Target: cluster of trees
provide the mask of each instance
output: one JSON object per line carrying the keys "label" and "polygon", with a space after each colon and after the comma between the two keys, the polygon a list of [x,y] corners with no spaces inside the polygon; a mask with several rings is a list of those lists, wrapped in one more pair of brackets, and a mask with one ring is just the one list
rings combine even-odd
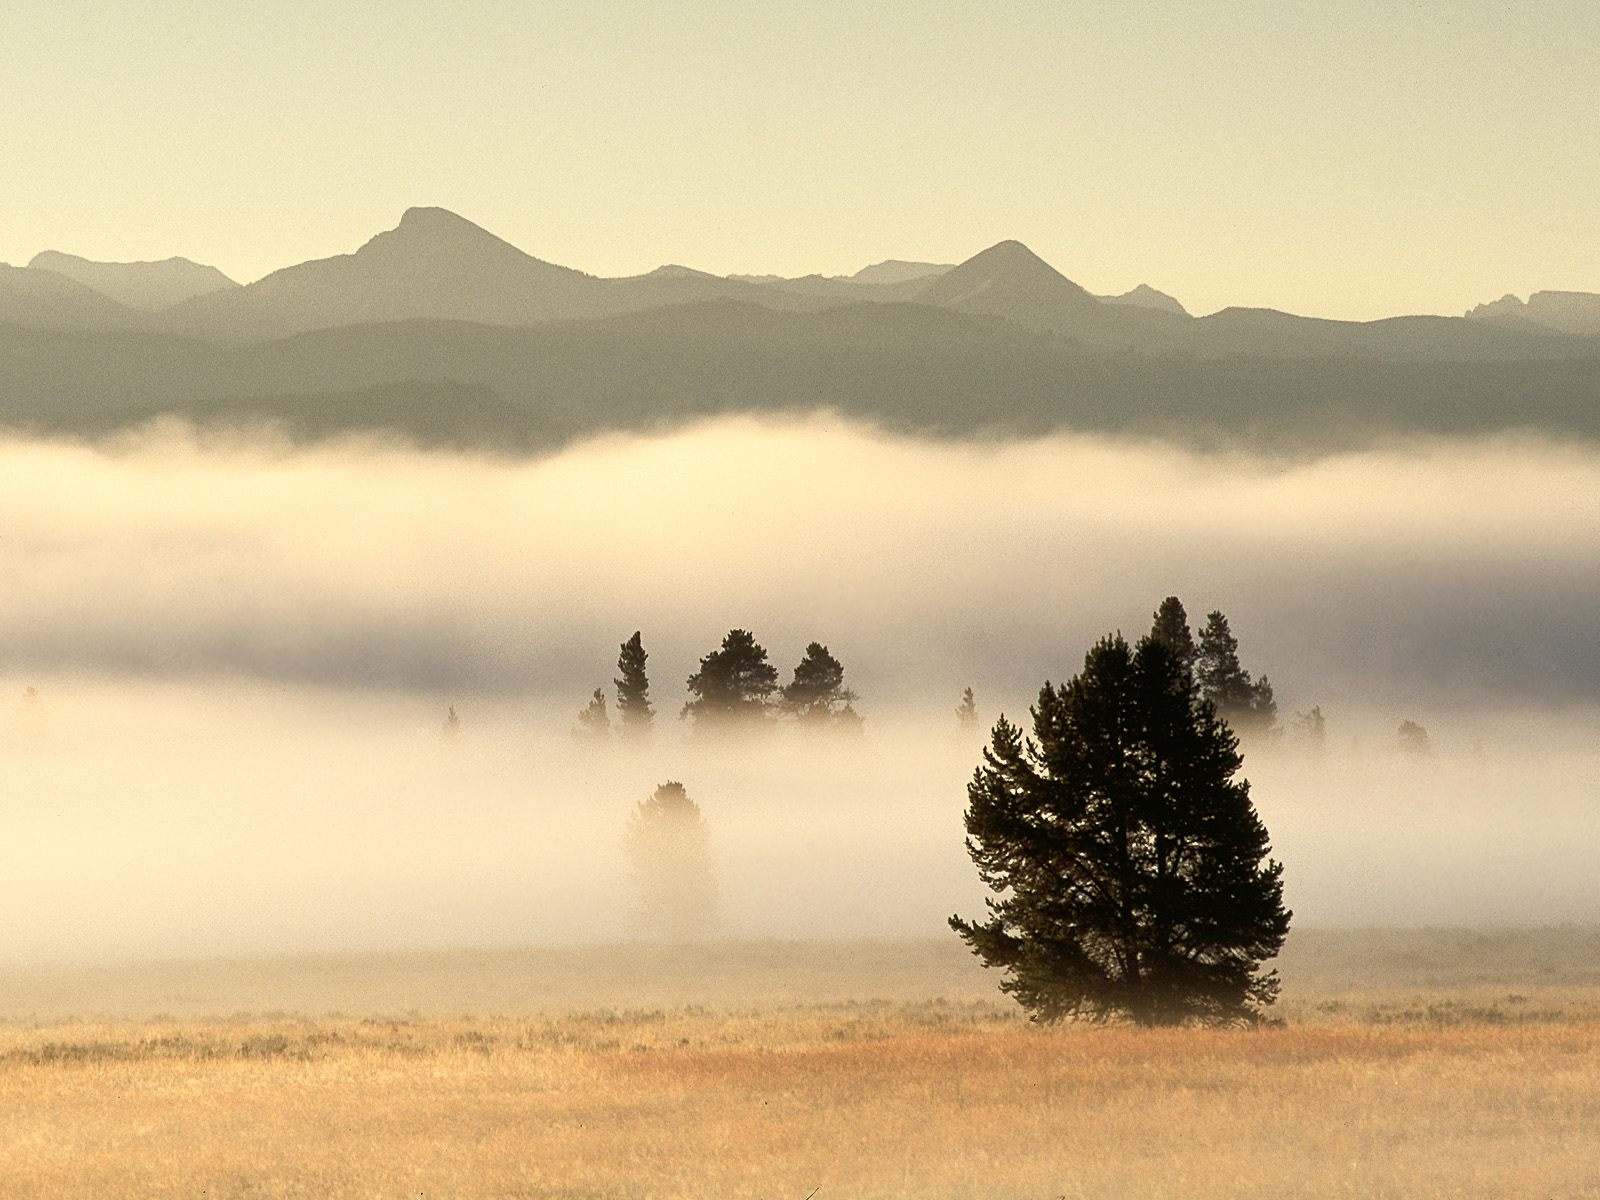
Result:
{"label": "cluster of trees", "polygon": [[1181,666],[1193,677],[1199,693],[1236,732],[1248,736],[1274,733],[1277,721],[1277,707],[1272,686],[1265,674],[1255,681],[1240,663],[1237,638],[1232,634],[1228,619],[1220,610],[1209,612],[1197,642],[1190,628],[1186,610],[1176,595],[1165,598],[1155,613],[1150,636],[1165,645]]}
{"label": "cluster of trees", "polygon": [[991,892],[986,920],[950,919],[950,925],[984,962],[1007,973],[1002,986],[1040,1021],[1123,1016],[1145,1024],[1254,1022],[1278,994],[1277,974],[1258,969],[1281,949],[1292,916],[1282,904],[1282,872],[1240,772],[1239,742],[1218,701],[1227,700],[1235,713],[1258,715],[1271,701],[1270,690],[1240,670],[1225,618],[1214,612],[1196,648],[1179,602],[1171,597],[1160,607],[1153,630],[1132,647],[1119,635],[1106,636],[1087,653],[1082,671],[1059,687],[1045,683],[1033,708],[1031,738],[1001,716],[968,789],[966,848]]}
{"label": "cluster of trees", "polygon": [[[793,672],[791,681],[780,688],[778,669],[769,662],[768,654],[749,631],[734,628],[724,638],[720,646],[700,659],[699,669],[686,680],[690,698],[683,706],[679,717],[693,720],[696,730],[722,732],[752,729],[781,716],[808,728],[858,729],[862,722],[853,705],[859,696],[845,685],[843,664],[821,643],[811,641]],[[614,681],[619,735],[633,742],[647,737],[656,714],[649,699],[649,681],[645,669],[647,656],[638,630],[621,647]],[[584,740],[609,741],[613,731],[605,693],[598,687],[578,716],[577,735]]]}

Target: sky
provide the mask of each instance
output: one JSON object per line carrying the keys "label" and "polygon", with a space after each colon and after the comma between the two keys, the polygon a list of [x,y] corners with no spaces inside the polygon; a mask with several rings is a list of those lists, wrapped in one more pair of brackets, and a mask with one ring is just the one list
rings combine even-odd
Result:
{"label": "sky", "polygon": [[1509,292],[1600,289],[1594,203],[1600,180],[1600,8],[1582,2],[1324,3],[802,3],[356,3],[292,0],[257,7],[164,0],[136,4],[11,0],[0,24],[0,261],[21,264],[46,247],[113,261],[185,255],[246,281],[297,261],[352,251],[414,204],[447,206],[538,257],[604,275],[633,274],[673,261],[715,272],[844,273],[889,257],[953,262],[1013,237],[1096,293],[1153,284],[1201,313],[1236,304],[1358,320],[1408,312],[1454,313]]}

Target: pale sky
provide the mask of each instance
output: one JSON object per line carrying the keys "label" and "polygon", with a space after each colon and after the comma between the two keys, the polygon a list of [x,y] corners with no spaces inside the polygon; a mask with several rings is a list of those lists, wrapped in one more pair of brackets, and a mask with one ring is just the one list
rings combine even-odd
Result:
{"label": "pale sky", "polygon": [[1577,0],[1506,2],[970,3],[754,3],[713,0],[682,4],[274,0],[271,4],[10,0],[0,12],[0,258],[18,265],[46,247],[116,261],[184,254],[246,282],[285,264],[352,250],[416,203],[447,206],[539,257],[608,276],[676,262],[715,272],[844,273],[887,257],[957,261],[1003,238],[1018,238],[1091,291],[1120,291],[1146,281],[1204,313],[1234,303],[1346,318],[1460,310],[1508,292],[1600,287],[1600,6]]}

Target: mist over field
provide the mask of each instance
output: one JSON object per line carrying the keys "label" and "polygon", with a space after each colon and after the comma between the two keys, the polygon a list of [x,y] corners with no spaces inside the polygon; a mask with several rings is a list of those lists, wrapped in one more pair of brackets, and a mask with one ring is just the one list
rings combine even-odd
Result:
{"label": "mist over field", "polygon": [[[0,849],[8,960],[617,940],[641,933],[620,840],[628,813],[662,780],[681,779],[705,815],[727,937],[946,936],[944,917],[982,904],[959,821],[979,745],[957,735],[953,707],[970,684],[986,728],[1001,709],[1020,719],[1042,680],[1068,677],[1103,632],[1143,633],[1160,598],[1177,593],[1197,625],[1214,606],[1229,614],[1245,667],[1274,681],[1283,720],[1318,704],[1329,725],[1320,749],[1292,735],[1246,751],[1246,766],[1300,925],[1529,923],[1600,920],[1592,879],[1600,829],[1600,649],[1593,600],[1600,592],[1600,454],[1532,440],[1437,441],[1314,459],[1272,460],[1072,437],[1023,442],[928,444],[820,418],[792,423],[718,422],[663,436],[604,439],[537,461],[429,453],[372,441],[297,448],[263,439],[199,439],[173,427],[101,445],[16,440],[0,445],[0,794],[10,831]],[[676,718],[687,675],[731,627],[752,629],[786,679],[808,641],[823,641],[843,662],[867,728],[859,742],[812,742],[791,728],[748,750],[700,745]],[[658,720],[650,749],[596,753],[569,736],[580,705],[613,677],[619,642],[642,630]],[[1394,732],[1408,718],[1429,730],[1431,755],[1402,754]],[[461,713],[460,737],[441,734],[447,704]]]}

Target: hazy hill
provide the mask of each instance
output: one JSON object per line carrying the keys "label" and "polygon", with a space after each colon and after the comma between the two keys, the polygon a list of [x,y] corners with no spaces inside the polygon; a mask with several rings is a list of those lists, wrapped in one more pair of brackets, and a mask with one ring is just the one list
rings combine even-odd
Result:
{"label": "hazy hill", "polygon": [[[1398,433],[1487,431],[1525,427],[1564,437],[1600,437],[1600,337],[1576,337],[1517,313],[1464,318],[1406,317],[1370,322],[1319,321],[1269,310],[1229,309],[1199,319],[1148,286],[1108,301],[1095,297],[1017,242],[1002,242],[943,272],[907,274],[933,264],[878,264],[881,284],[817,276],[761,284],[670,265],[635,278],[603,279],[542,261],[441,209],[415,209],[353,253],[287,268],[250,285],[189,298],[166,312],[136,311],[47,268],[0,268],[0,424],[78,435],[104,433],[168,412],[203,421],[277,420],[307,435],[386,428],[423,441],[526,450],[605,430],[638,430],[706,414],[827,409],[934,437],[1076,429],[1160,434],[1197,442],[1252,441],[1287,447],[1343,445]],[[1524,308],[1578,322],[1590,297],[1541,292]]]}
{"label": "hazy hill", "polygon": [[277,421],[309,437],[355,430],[390,430],[423,442],[524,452],[607,430],[648,430],[703,415],[828,410],[922,436],[1030,435],[1064,429],[1161,436],[1207,445],[1241,442],[1291,450],[1357,445],[1399,434],[1480,432],[1525,428],[1564,438],[1600,439],[1600,356],[1544,361],[1405,363],[1350,359],[1130,355],[1031,330],[1008,320],[907,304],[866,304],[795,313],[725,300],[588,321],[514,327],[462,322],[414,321],[330,328],[261,344],[229,348],[169,335],[67,333],[0,326],[0,423],[43,431],[94,436],[169,413],[204,422]]}
{"label": "hazy hill", "polygon": [[864,267],[847,278],[854,283],[878,286],[903,284],[917,280],[923,280],[946,273],[952,269],[953,264],[939,264],[891,259]]}
{"label": "hazy hill", "polygon": [[323,327],[414,318],[451,318],[510,324],[531,323],[566,316],[596,315],[603,310],[596,297],[601,281],[583,273],[536,259],[463,218],[440,208],[407,209],[396,228],[377,235],[353,253],[287,267],[243,288],[190,300],[172,311],[173,330],[225,341],[252,340]]}
{"label": "hazy hill", "polygon": [[1550,329],[1531,325],[1517,327],[1438,316],[1406,316],[1367,322],[1338,321],[1301,317],[1266,309],[1229,308],[1193,321],[1186,343],[1194,352],[1210,357],[1257,356],[1285,358],[1374,359],[1401,362],[1481,362],[1570,357],[1595,353],[1600,346],[1584,343]]}
{"label": "hazy hill", "polygon": [[1120,295],[1095,297],[1104,303],[1149,308],[1184,316],[1190,315],[1187,310],[1177,299],[1146,284],[1141,284],[1133,289]]}
{"label": "hazy hill", "polygon": [[161,311],[191,298],[240,286],[215,267],[195,263],[185,258],[174,257],[159,261],[122,263],[96,261],[47,249],[28,263],[30,269],[50,271],[88,287],[125,306],[146,311]]}
{"label": "hazy hill", "polygon": [[460,320],[505,325],[527,325],[619,314],[653,307],[699,303],[722,298],[746,298],[780,308],[816,308],[820,301],[673,265],[636,277],[604,279],[535,258],[461,217],[441,208],[407,209],[396,228],[377,235],[352,254],[308,262],[281,270],[241,289],[194,299],[172,310],[172,331],[224,342],[260,341],[299,332],[357,324],[414,319]]}
{"label": "hazy hill", "polygon": [[1577,336],[1600,337],[1600,294],[1558,291],[1541,291],[1532,294],[1526,303],[1509,294],[1497,301],[1479,305],[1466,314],[1470,318],[1493,320],[1498,323],[1523,322]]}
{"label": "hazy hill", "polygon": [[987,249],[930,281],[917,296],[917,301],[962,312],[1002,317],[1034,329],[1063,334],[1092,345],[1160,352],[1181,346],[1181,329],[1188,321],[1187,315],[1145,306],[1107,304],[1057,271],[1020,242],[1004,241]]}
{"label": "hazy hill", "polygon": [[69,329],[87,331],[135,330],[155,327],[146,314],[135,311],[82,284],[52,271],[0,264],[0,322],[44,329]]}
{"label": "hazy hill", "polygon": [[[1000,242],[955,267],[887,259],[847,277],[723,277],[673,264],[637,277],[603,279],[535,258],[465,219],[440,208],[412,208],[392,230],[378,234],[353,253],[287,267],[245,287],[224,287],[188,298],[160,314],[137,311],[90,292],[72,292],[73,282],[41,267],[27,269],[33,281],[0,280],[0,319],[38,328],[163,331],[224,344],[264,342],[301,332],[404,320],[452,320],[512,327],[612,317],[649,310],[732,301],[798,314],[842,306],[909,302],[973,316],[998,317],[1034,331],[1060,335],[1086,346],[1134,354],[1200,357],[1362,358],[1396,361],[1488,361],[1592,354],[1593,346],[1570,335],[1588,330],[1592,297],[1574,293],[1538,293],[1526,307],[1513,299],[1495,305],[1494,319],[1410,317],[1363,323],[1316,320],[1268,310],[1231,309],[1193,320],[1176,300],[1144,284],[1121,296],[1095,297],[1016,241]],[[66,266],[153,305],[146,267],[169,283],[181,276],[194,288],[226,279],[194,264],[96,264],[48,253],[36,261]],[[1508,303],[1527,311],[1507,316]]]}

